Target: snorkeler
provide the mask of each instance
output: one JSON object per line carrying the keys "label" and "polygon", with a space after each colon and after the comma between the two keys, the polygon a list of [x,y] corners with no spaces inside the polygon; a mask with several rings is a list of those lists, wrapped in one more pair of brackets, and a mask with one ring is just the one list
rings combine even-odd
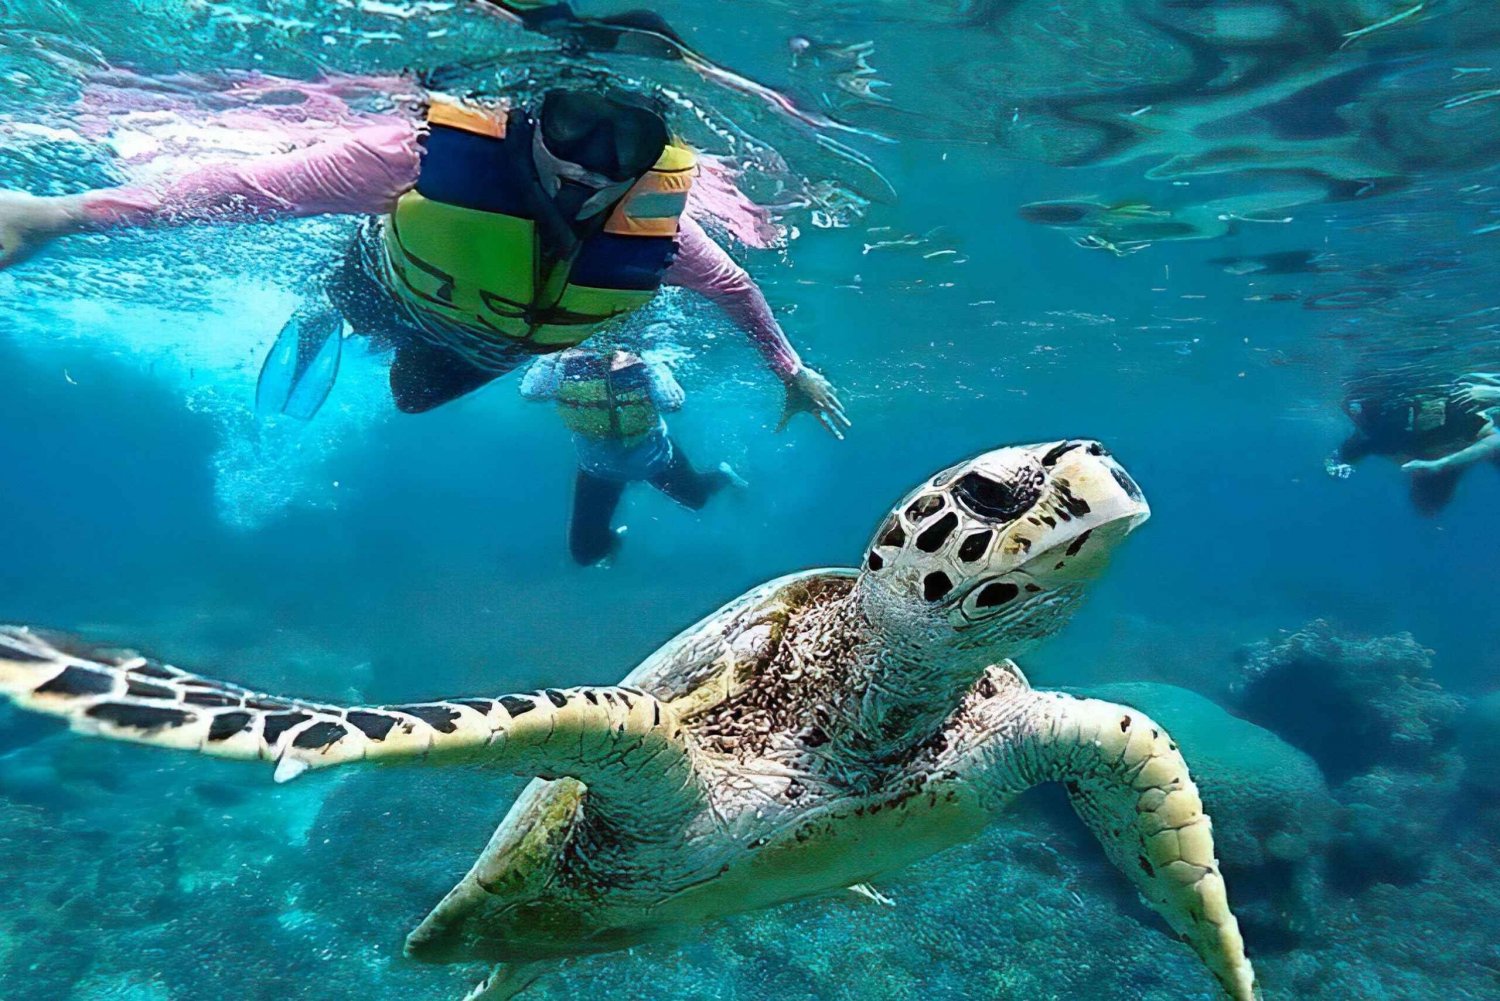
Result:
{"label": "snorkeler", "polygon": [[587,566],[604,560],[617,550],[620,541],[610,524],[627,484],[646,481],[684,507],[699,510],[716,494],[729,485],[746,485],[726,463],[709,472],[696,471],[674,438],[670,436],[662,413],[679,410],[684,400],[683,390],[664,363],[621,350],[605,351],[576,348],[535,360],[522,378],[521,393],[527,400],[552,402],[574,438],[578,467],[569,536],[570,552],[577,563]]}
{"label": "snorkeler", "polygon": [[1500,408],[1500,374],[1472,373],[1459,379],[1452,390],[1398,394],[1369,393],[1348,397],[1343,407],[1356,429],[1324,463],[1329,475],[1346,479],[1353,471],[1353,465],[1371,454],[1395,458],[1410,476],[1410,498],[1416,510],[1425,515],[1436,515],[1448,504],[1466,467],[1487,459],[1500,465],[1500,437],[1495,430]]}
{"label": "snorkeler", "polygon": [[575,346],[651,299],[664,284],[689,288],[716,302],[751,339],[787,389],[784,418],[807,410],[838,438],[850,423],[830,382],[800,361],[755,283],[686,211],[696,169],[694,153],[672,139],[659,107],[641,97],[554,89],[531,109],[429,96],[420,122],[393,115],[333,133],[325,142],[248,161],[210,163],[154,186],[113,188],[54,198],[0,191],[0,268],[16,263],[59,236],[127,227],[341,214],[370,216],[323,287],[324,301],[298,311],[273,349],[256,396],[263,406],[306,417],[323,401],[336,370],[343,323],[394,352],[389,385],[399,410],[424,412],[482,387],[532,357]]}
{"label": "snorkeler", "polygon": [[1465,447],[1434,459],[1416,459],[1406,462],[1402,468],[1419,480],[1435,476],[1450,475],[1456,479],[1462,470],[1478,462],[1487,460],[1500,464],[1500,434],[1495,423],[1500,417],[1500,373],[1472,373],[1460,380],[1456,399],[1461,403],[1485,408],[1474,413],[1485,422],[1477,429],[1475,440]]}

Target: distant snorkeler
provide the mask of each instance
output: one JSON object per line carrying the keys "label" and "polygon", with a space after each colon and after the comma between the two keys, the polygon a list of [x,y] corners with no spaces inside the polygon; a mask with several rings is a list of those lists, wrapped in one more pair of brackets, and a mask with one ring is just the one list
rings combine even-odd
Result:
{"label": "distant snorkeler", "polygon": [[1325,468],[1332,477],[1346,478],[1353,473],[1353,465],[1372,454],[1394,458],[1410,476],[1410,497],[1415,510],[1430,517],[1442,511],[1451,500],[1464,470],[1476,463],[1487,460],[1500,468],[1500,438],[1495,423],[1500,414],[1500,373],[1472,373],[1459,379],[1451,391],[1421,391],[1410,393],[1363,393],[1346,398],[1344,409],[1356,429],[1326,461]]}
{"label": "distant snorkeler", "polygon": [[1460,449],[1432,460],[1415,459],[1405,463],[1402,468],[1419,480],[1449,476],[1457,477],[1467,467],[1481,461],[1492,461],[1500,468],[1500,433],[1497,429],[1497,421],[1500,417],[1500,373],[1471,373],[1459,382],[1456,398],[1463,404],[1484,408],[1473,411],[1475,416],[1482,419],[1484,423],[1476,430],[1474,442]]}
{"label": "distant snorkeler", "polygon": [[569,537],[570,552],[577,563],[586,566],[606,560],[618,549],[620,538],[610,524],[627,485],[645,481],[684,507],[698,511],[725,487],[746,485],[725,462],[708,473],[696,470],[668,429],[662,413],[679,410],[686,396],[665,363],[622,350],[579,347],[535,360],[522,378],[521,395],[532,401],[553,401],[560,416],[573,435],[578,464]]}
{"label": "distant snorkeler", "polygon": [[[850,423],[829,380],[802,363],[756,284],[688,211],[697,168],[695,153],[672,137],[659,104],[639,94],[557,89],[527,108],[508,108],[503,102],[422,94],[418,113],[366,116],[356,126],[325,124],[327,136],[287,152],[200,164],[159,182],[50,198],[0,191],[0,268],[16,263],[62,235],[122,228],[349,214],[368,216],[340,263],[327,276],[320,293],[293,316],[271,353],[256,393],[260,408],[306,417],[317,411],[334,382],[344,324],[394,353],[389,382],[396,407],[409,414],[427,411],[476,390],[539,355],[574,347],[649,302],[664,284],[692,289],[718,304],[751,339],[786,389],[785,417],[805,410],[839,438]],[[303,122],[301,138],[321,124]]]}

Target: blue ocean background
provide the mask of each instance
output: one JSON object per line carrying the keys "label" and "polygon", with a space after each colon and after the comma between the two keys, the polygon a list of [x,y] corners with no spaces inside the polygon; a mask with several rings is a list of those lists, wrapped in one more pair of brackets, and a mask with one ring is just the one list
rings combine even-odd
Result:
{"label": "blue ocean background", "polygon": [[[738,251],[806,358],[838,384],[855,427],[838,443],[804,417],[775,435],[781,392],[734,328],[689,295],[665,294],[646,320],[667,322],[688,404],[671,426],[698,465],[730,460],[752,487],[694,514],[641,487],[627,496],[623,552],[607,569],[572,566],[564,539],[575,458],[553,411],[521,400],[513,377],[422,417],[396,414],[385,396],[385,359],[352,346],[330,403],[314,423],[268,422],[253,413],[254,373],[308,278],[343,245],[350,219],[79,237],[0,277],[0,619],[79,632],[267,691],[380,702],[614,681],[677,631],[762,580],[807,567],[853,565],[889,504],[933,470],[998,443],[1099,437],[1140,482],[1154,508],[1072,624],[1023,665],[1037,685],[1168,683],[1229,704],[1245,663],[1316,619],[1345,644],[1408,633],[1443,691],[1477,703],[1497,689],[1500,473],[1476,467],[1439,517],[1414,514],[1398,466],[1372,458],[1347,480],[1324,475],[1323,459],[1349,432],[1340,407],[1348,380],[1375,375],[1434,385],[1500,365],[1495,316],[1500,98],[1443,104],[1500,85],[1500,34],[1483,4],[1439,3],[1341,47],[1321,43],[1401,14],[1411,3],[1266,3],[1210,5],[1279,26],[1264,43],[1221,43],[1227,67],[1254,60],[1265,81],[1232,116],[1140,137],[1139,155],[1081,156],[1063,142],[1057,95],[1154,88],[1152,107],[1190,117],[1208,85],[1172,90],[1189,50],[1168,30],[1197,31],[1201,5],[1013,4],[666,3],[657,8],[699,51],[880,136],[840,135],[883,176],[826,150],[745,97],[647,60],[605,67],[633,81],[671,72],[670,83],[781,149],[794,175],[870,202],[830,226],[806,206],[786,213],[797,234],[783,251]],[[461,997],[478,971],[412,966],[399,942],[480,850],[520,783],[470,771],[361,773],[274,787],[262,769],[77,740],[0,708],[0,991],[6,1000]],[[1212,999],[1215,985],[1127,891],[1086,836],[1041,796],[974,846],[942,855],[881,889],[897,902],[815,901],[705,929],[685,944],[587,960],[535,988],[538,997]],[[1421,802],[1346,790],[1328,823],[1364,825],[1374,844],[1420,844],[1420,869],[1319,877],[1298,906],[1254,903],[1246,937],[1269,999],[1500,997],[1500,828],[1487,754],[1458,761],[1448,734],[1414,772],[1442,795]],[[549,43],[446,5],[34,1],[0,3],[0,107],[7,122],[65,120],[78,83],[54,56],[141,71],[382,72],[496,50],[515,52],[512,80],[553,58]],[[1363,141],[1380,148],[1357,166],[1359,197],[1288,197],[1209,240],[1158,239],[1115,255],[1023,218],[1021,205],[1060,198],[1185,207],[1298,185]],[[109,158],[60,140],[6,143],[0,187],[63,192],[111,180]],[[894,108],[864,102],[788,68],[788,37],[869,41]],[[1262,156],[1196,175],[1153,176],[1183,139],[1227,151],[1259,143]],[[1301,249],[1324,255],[1328,268],[1291,275],[1246,272],[1223,262]],[[1299,82],[1328,65],[1351,71],[1338,86]],[[1187,756],[1231,761],[1239,744],[1201,750],[1184,740]],[[1395,116],[1403,99],[1442,114]]]}

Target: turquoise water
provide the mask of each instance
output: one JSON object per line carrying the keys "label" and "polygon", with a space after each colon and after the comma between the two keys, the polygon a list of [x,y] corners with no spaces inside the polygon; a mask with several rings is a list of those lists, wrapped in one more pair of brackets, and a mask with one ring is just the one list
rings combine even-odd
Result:
{"label": "turquoise water", "polygon": [[[355,225],[341,218],[75,237],[0,277],[0,448],[12,472],[0,482],[0,616],[140,648],[261,690],[371,703],[615,681],[682,627],[762,580],[809,566],[853,565],[890,504],[935,469],[1000,443],[1098,436],[1134,474],[1154,508],[1072,623],[1024,664],[1035,684],[1103,688],[1170,725],[1204,786],[1234,904],[1268,999],[1500,997],[1500,817],[1496,510],[1500,478],[1487,463],[1471,470],[1437,517],[1414,513],[1397,463],[1372,456],[1345,480],[1325,475],[1324,458],[1349,434],[1348,395],[1441,392],[1465,372],[1499,371],[1500,27],[1486,2],[966,3],[662,3],[656,8],[697,51],[828,119],[812,128],[672,62],[572,53],[463,4],[0,0],[0,187],[58,194],[129,179],[130,136],[162,136],[157,122],[113,118],[100,136],[87,88],[116,68],[161,81],[182,74],[386,74],[502,57],[461,82],[526,95],[569,73],[660,84],[694,144],[741,161],[747,191],[779,210],[791,236],[780,250],[737,250],[804,356],[838,385],[855,427],[838,443],[803,417],[778,436],[779,389],[737,332],[684,294],[665,293],[640,322],[664,321],[688,403],[671,426],[700,465],[729,460],[752,487],[695,515],[640,487],[623,506],[624,547],[609,568],[575,568],[564,544],[574,453],[552,410],[521,401],[514,376],[427,416],[397,414],[385,393],[386,358],[351,345],[330,402],[311,424],[261,419],[253,411],[255,372],[282,322]],[[404,962],[400,940],[468,866],[521,783],[471,771],[359,771],[274,788],[265,769],[80,740],[0,710],[0,998],[100,999],[461,997],[481,971]],[[672,945],[589,959],[537,984],[531,998],[1217,998],[1196,960],[1138,903],[1073,818],[1041,794],[981,838],[878,886],[896,905],[826,898],[726,922]],[[791,37],[817,43],[793,66]]]}

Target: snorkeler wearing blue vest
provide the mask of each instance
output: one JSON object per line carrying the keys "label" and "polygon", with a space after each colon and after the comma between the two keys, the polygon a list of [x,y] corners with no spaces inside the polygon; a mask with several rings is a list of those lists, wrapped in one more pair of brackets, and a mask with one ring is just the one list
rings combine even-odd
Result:
{"label": "snorkeler wearing blue vest", "polygon": [[579,462],[568,541],[574,561],[585,566],[601,562],[618,550],[619,537],[610,524],[627,485],[644,481],[685,507],[697,510],[728,485],[746,486],[726,463],[707,473],[695,469],[667,428],[663,413],[679,410],[686,396],[666,364],[625,351],[576,348],[535,360],[523,376],[520,393],[530,401],[553,401],[563,422],[571,431]]}
{"label": "snorkeler wearing blue vest", "polygon": [[394,351],[389,384],[399,410],[424,412],[471,392],[533,358],[580,344],[621,316],[648,304],[664,284],[687,287],[717,303],[751,338],[787,390],[782,425],[796,412],[810,412],[838,438],[850,424],[828,380],[801,362],[755,284],[687,211],[698,166],[693,152],[672,138],[660,109],[647,99],[618,92],[552,91],[529,109],[426,95],[421,116],[367,115],[352,124],[325,127],[328,138],[248,161],[209,163],[157,184],[105,189],[51,199],[0,191],[0,268],[19,261],[58,236],[123,227],[344,214],[371,215],[318,297],[293,316],[270,354],[256,393],[260,409],[306,417],[316,412],[334,382],[344,325]]}

